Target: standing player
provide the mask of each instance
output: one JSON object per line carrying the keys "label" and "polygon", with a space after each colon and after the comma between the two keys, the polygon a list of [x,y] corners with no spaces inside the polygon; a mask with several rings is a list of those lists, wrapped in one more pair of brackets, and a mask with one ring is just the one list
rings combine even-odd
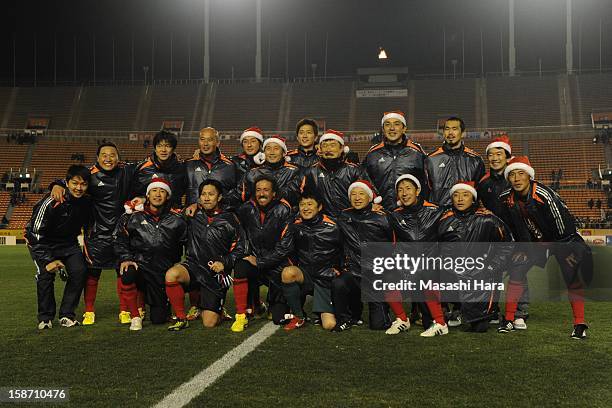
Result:
{"label": "standing player", "polygon": [[222,320],[222,310],[227,290],[230,284],[229,276],[237,259],[242,258],[244,249],[244,245],[240,227],[236,216],[232,213],[223,211],[220,206],[223,187],[217,180],[210,179],[202,182],[199,189],[198,207],[193,217],[188,219],[187,249],[185,261],[170,268],[166,274],[166,292],[177,317],[177,322],[169,327],[169,331],[178,331],[188,327],[187,317],[184,306],[184,291],[183,286],[188,287],[192,283],[197,283],[200,288],[200,306],[203,311],[201,317],[204,326],[209,328],[217,326]]}
{"label": "standing player", "polygon": [[305,316],[302,306],[302,300],[307,295],[313,295],[313,313],[320,315],[322,327],[327,330],[334,329],[336,322],[331,293],[332,279],[339,273],[342,254],[341,232],[335,221],[322,213],[322,206],[318,197],[306,193],[301,196],[299,203],[299,218],[290,225],[289,233],[293,236],[294,248],[293,264],[284,268],[281,275],[284,295],[294,317],[284,328],[288,331],[302,327],[305,323]]}
{"label": "standing player", "polygon": [[396,209],[395,182],[400,175],[409,173],[417,177],[424,190],[422,193],[424,197],[428,197],[428,180],[426,172],[427,162],[427,156],[421,147],[406,136],[406,120],[403,112],[395,111],[385,113],[381,120],[384,137],[382,142],[370,148],[364,160],[363,165],[369,177],[383,199],[382,206],[389,211]]}
{"label": "standing player", "polygon": [[334,218],[338,216],[342,210],[350,207],[350,202],[348,196],[348,189],[351,184],[359,179],[363,178],[363,171],[360,166],[346,161],[345,156],[349,148],[345,146],[344,133],[329,129],[321,136],[319,144],[319,152],[320,158],[319,162],[304,171],[304,177],[302,183],[302,190],[320,197],[320,202],[323,207],[323,211]]}
{"label": "standing player", "polygon": [[288,309],[282,293],[281,278],[281,272],[288,263],[292,247],[292,237],[288,232],[289,224],[292,220],[292,212],[290,204],[286,200],[278,198],[279,192],[276,180],[273,176],[262,174],[254,182],[254,192],[252,198],[238,209],[238,216],[246,236],[246,256],[236,262],[234,270],[234,296],[236,304],[236,315],[231,330],[235,332],[242,332],[248,325],[246,313],[248,292],[258,291],[260,283],[268,286],[268,300],[274,324],[281,324],[285,322],[285,315]]}
{"label": "standing player", "polygon": [[[421,198],[421,186],[418,178],[410,174],[406,174],[399,177],[396,181],[396,188],[399,207],[389,215],[389,222],[394,231],[397,242],[438,242],[438,225],[443,212],[439,207]],[[448,334],[448,328],[446,324],[440,303],[440,293],[436,291],[425,291],[424,295],[427,302],[418,303],[422,318],[423,326],[428,328],[420,334],[424,337],[431,337]],[[401,320],[406,320],[406,315],[399,301],[392,307]],[[396,334],[400,332],[401,325],[399,321],[393,331],[387,331],[388,334]]]}
{"label": "standing player", "polygon": [[169,183],[173,193],[170,198],[170,203],[173,208],[177,208],[182,206],[182,198],[185,193],[187,185],[186,171],[186,167],[185,163],[179,160],[175,153],[177,142],[177,138],[173,133],[162,131],[156,134],[153,140],[153,146],[154,150],[151,156],[138,164],[136,172],[132,196],[144,197],[148,186],[154,178],[160,178],[165,180]]}
{"label": "standing player", "polygon": [[[90,168],[89,187],[88,191],[91,196],[93,204],[93,219],[84,234],[84,245],[83,249],[88,266],[88,274],[84,292],[85,310],[83,317],[83,325],[91,325],[95,323],[95,312],[94,305],[97,293],[98,283],[103,269],[117,268],[116,257],[114,252],[112,235],[119,217],[124,213],[124,203],[132,197],[132,188],[136,166],[119,162],[119,154],[117,146],[111,142],[104,142],[97,147],[97,163]],[[119,321],[123,324],[131,323],[131,318],[121,294],[122,281],[118,270],[116,270],[117,293],[120,301]],[[62,183],[54,183],[51,195],[57,201],[62,202],[66,189]]]}
{"label": "standing player", "polygon": [[316,149],[316,143],[318,135],[318,125],[314,119],[304,118],[299,121],[296,126],[296,137],[299,145],[298,148],[287,152],[287,156],[290,160],[291,164],[298,166],[302,171],[314,165],[319,159]]}
{"label": "standing player", "polygon": [[137,290],[144,290],[146,302],[150,307],[150,319],[153,324],[164,324],[168,318],[168,303],[165,292],[164,279],[166,271],[181,258],[187,226],[179,211],[171,209],[172,190],[168,181],[156,177],[148,186],[146,192],[147,200],[144,205],[144,210],[123,215],[119,220],[113,235],[115,252],[117,256],[123,285],[122,292],[131,316],[130,330],[137,331],[142,329],[142,318],[139,314],[137,302]]}
{"label": "standing player", "polygon": [[[502,217],[502,203],[499,197],[502,192],[510,188],[510,184],[504,176],[504,171],[508,162],[512,156],[512,149],[510,141],[507,135],[503,135],[494,139],[486,148],[486,154],[490,169],[480,181],[477,188],[478,196],[484,207],[490,210],[498,217]],[[528,290],[527,281],[523,281],[524,290],[515,315],[514,324],[515,329],[523,330],[527,328],[526,321],[528,314]],[[499,320],[495,317],[491,322],[499,325]],[[497,301],[494,307],[498,310]]]}
{"label": "standing player", "polygon": [[[477,199],[477,192],[474,186],[474,182],[463,182],[459,181],[450,189],[450,193],[453,207],[444,214],[440,221],[438,234],[441,242],[447,242],[468,243],[460,247],[465,254],[470,254],[470,248],[477,248],[468,244],[470,243],[500,243],[512,241],[512,236],[508,228],[501,219],[485,208],[479,207]],[[489,322],[494,316],[495,311],[491,307],[496,295],[495,291],[473,290],[465,290],[459,296],[464,300],[470,300],[461,303],[462,321],[469,324],[467,331],[482,333],[488,330]],[[478,280],[485,282],[497,282],[504,270],[512,248],[499,245],[487,253],[487,267],[481,269],[473,268],[467,269],[462,275],[473,281]]]}
{"label": "standing player", "polygon": [[241,180],[245,173],[258,165],[255,161],[255,157],[260,153],[264,138],[263,137],[263,133],[259,127],[251,127],[244,130],[239,139],[243,152],[233,157],[232,160],[236,164],[238,172],[237,177],[237,181]]}
{"label": "standing player", "polygon": [[50,329],[56,313],[56,306],[54,290],[54,281],[57,272],[66,283],[59,313],[60,326],[69,327],[80,325],[74,316],[87,275],[87,267],[77,239],[83,226],[89,222],[91,203],[85,195],[88,188],[89,170],[82,166],[74,165],[69,167],[66,177],[67,196],[62,203],[55,202],[48,194],[34,206],[30,222],[26,225],[24,234],[31,256],[37,267],[36,279],[38,308],[38,330]]}
{"label": "standing player", "polygon": [[[349,186],[348,195],[351,203],[351,207],[341,212],[337,221],[342,233],[342,237],[344,244],[344,263],[342,273],[332,281],[332,295],[336,313],[337,323],[333,331],[343,331],[360,321],[363,307],[361,300],[361,243],[368,242],[394,242],[393,232],[388,221],[387,214],[383,211],[373,211],[371,202],[380,203],[380,197],[376,197],[372,185],[366,180],[358,180]],[[387,330],[391,325],[389,314],[389,305],[384,302],[369,302],[369,327],[373,330]]]}
{"label": "standing player", "polygon": [[[518,242],[545,242],[566,243],[567,245],[556,244],[551,247],[551,252],[558,260],[568,291],[568,296],[572,309],[574,326],[571,335],[572,339],[585,339],[587,327],[584,317],[584,286],[580,277],[581,273],[588,275],[592,266],[592,255],[590,249],[578,233],[574,217],[556,192],[534,180],[535,172],[527,157],[521,156],[510,160],[504,172],[505,176],[511,184],[511,188],[500,195],[503,206],[503,219],[507,222]],[[525,279],[523,275],[518,276],[511,272],[506,295],[506,306],[505,317],[498,330],[499,333],[506,333],[514,330],[513,320],[516,308],[516,304],[522,293],[522,283]],[[529,258],[534,254],[524,254]]]}
{"label": "standing player", "polygon": [[444,137],[443,145],[429,155],[429,159],[427,163],[427,170],[432,190],[429,200],[441,207],[448,207],[451,203],[450,190],[458,180],[478,183],[485,174],[485,166],[481,157],[475,152],[464,145],[463,140],[465,136],[465,125],[462,119],[455,117],[450,117],[445,122],[443,133]]}

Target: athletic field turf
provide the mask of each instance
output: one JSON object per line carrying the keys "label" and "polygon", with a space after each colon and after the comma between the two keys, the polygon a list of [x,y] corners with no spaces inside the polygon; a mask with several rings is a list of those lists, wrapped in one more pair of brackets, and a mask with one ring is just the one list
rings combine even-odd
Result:
{"label": "athletic field turf", "polygon": [[[422,328],[414,327],[407,333],[390,336],[361,327],[342,333],[326,333],[320,327],[311,325],[290,333],[277,330],[227,372],[219,371],[224,375],[194,398],[188,406],[226,407],[289,406],[351,407],[422,406],[588,406],[611,407],[612,400],[612,303],[586,303],[586,316],[591,329],[587,341],[570,340],[571,314],[568,302],[536,303],[531,305],[528,331],[499,335],[493,328],[486,334],[465,333],[456,329],[446,336],[425,339],[418,336]],[[106,270],[102,276],[97,305],[97,322],[95,326],[64,329],[55,321],[53,330],[37,331],[34,267],[24,246],[1,247],[0,298],[0,387],[68,387],[71,402],[60,406],[112,407],[153,406],[269,323],[264,320],[255,320],[243,334],[231,333],[228,322],[215,329],[204,329],[198,321],[184,332],[168,333],[165,326],[152,326],[146,321],[143,331],[134,333],[118,324],[114,272]],[[56,288],[58,304],[63,286],[58,278]],[[230,291],[228,310],[233,314],[233,304]],[[194,384],[188,388],[196,394],[200,389]]]}

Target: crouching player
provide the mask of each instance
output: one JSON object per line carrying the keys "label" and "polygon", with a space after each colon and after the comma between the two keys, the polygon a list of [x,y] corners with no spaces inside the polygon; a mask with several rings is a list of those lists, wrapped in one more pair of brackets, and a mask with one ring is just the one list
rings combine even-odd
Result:
{"label": "crouching player", "polygon": [[168,318],[168,303],[164,289],[165,272],[181,258],[187,228],[187,224],[178,211],[172,210],[170,205],[171,189],[169,182],[160,178],[154,178],[147,188],[144,210],[124,215],[120,218],[113,235],[115,252],[118,258],[119,266],[122,282],[122,295],[128,306],[131,318],[130,330],[137,331],[142,329],[142,318],[138,312],[137,293],[139,289],[145,291],[145,301],[150,307],[150,319],[153,324],[164,324]]}
{"label": "crouching player", "polygon": [[80,324],[75,318],[75,312],[86,278],[87,267],[77,240],[83,226],[88,222],[90,213],[90,200],[84,197],[88,187],[89,171],[86,167],[74,165],[69,167],[66,178],[67,197],[62,203],[55,202],[48,194],[34,206],[31,219],[25,229],[25,236],[31,256],[37,267],[36,279],[38,307],[38,330],[50,329],[56,313],[56,305],[54,291],[54,281],[57,272],[66,283],[59,313],[60,325],[64,327],[72,327]]}
{"label": "crouching player", "polygon": [[171,331],[178,331],[189,327],[184,305],[184,290],[183,286],[188,287],[192,281],[200,286],[200,307],[202,311],[201,317],[204,327],[212,328],[217,326],[222,320],[222,311],[227,290],[231,283],[230,275],[236,261],[244,255],[244,246],[239,221],[233,213],[223,211],[220,207],[223,186],[217,180],[209,179],[202,182],[199,187],[198,207],[192,217],[188,219],[188,224],[186,246],[186,259],[183,263],[175,265],[166,272],[166,292],[177,318],[177,322],[167,328]]}
{"label": "crouching player", "polygon": [[335,221],[322,213],[322,206],[319,198],[314,195],[305,193],[301,197],[299,201],[299,218],[290,225],[289,232],[293,236],[294,250],[292,260],[296,261],[293,265],[285,267],[282,272],[283,293],[294,317],[283,329],[289,331],[302,327],[305,323],[305,316],[302,306],[305,295],[313,295],[313,313],[320,314],[321,324],[324,329],[329,330],[333,329],[336,324],[331,294],[331,282],[339,270],[342,252],[341,233]]}

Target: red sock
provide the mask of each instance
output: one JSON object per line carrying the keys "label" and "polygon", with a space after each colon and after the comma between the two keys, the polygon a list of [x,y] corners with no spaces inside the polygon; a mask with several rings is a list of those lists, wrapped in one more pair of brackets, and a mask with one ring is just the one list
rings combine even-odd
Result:
{"label": "red sock", "polygon": [[523,283],[515,281],[508,281],[508,287],[506,291],[506,302],[505,319],[509,321],[514,321],[514,318],[517,307],[517,303],[521,296],[523,292]]}
{"label": "red sock", "polygon": [[398,318],[404,321],[408,320],[406,313],[401,302],[387,301],[387,303],[390,307],[396,316]]}
{"label": "red sock", "polygon": [[444,325],[446,324],[443,313],[441,305],[439,299],[440,299],[440,295],[438,291],[431,291],[427,290],[429,291],[425,291],[426,304],[432,316],[433,320],[439,324]]}
{"label": "red sock", "polygon": [[96,298],[99,278],[91,275],[87,277],[86,285],[84,289],[84,294],[85,312],[95,312],[94,305]]}
{"label": "red sock", "polygon": [[244,278],[238,278],[234,280],[233,285],[234,297],[236,308],[236,314],[245,314],[246,312],[247,301],[248,289],[248,279]]}
{"label": "red sock", "polygon": [[173,308],[178,319],[182,320],[186,319],[186,316],[184,302],[184,290],[179,282],[171,282],[165,281],[165,287],[167,296]]}
{"label": "red sock", "polygon": [[137,304],[138,308],[140,308],[144,310],[145,306],[145,294],[143,290],[138,289],[137,294]]}
{"label": "red sock", "polygon": [[127,309],[130,313],[132,318],[139,317],[139,314],[137,301],[138,291],[135,283],[127,285],[123,284],[121,290],[123,299],[127,305]]}
{"label": "red sock", "polygon": [[200,291],[199,289],[195,289],[189,292],[189,294],[190,306],[194,306],[199,307],[200,301]]}
{"label": "red sock", "polygon": [[120,311],[127,311],[128,309],[127,303],[126,303],[124,298],[123,297],[122,290],[123,284],[120,276],[118,277],[117,278],[116,285],[116,289],[119,300]]}
{"label": "red sock", "polygon": [[574,288],[568,290],[568,297],[572,308],[574,325],[584,323],[584,290],[581,288]]}

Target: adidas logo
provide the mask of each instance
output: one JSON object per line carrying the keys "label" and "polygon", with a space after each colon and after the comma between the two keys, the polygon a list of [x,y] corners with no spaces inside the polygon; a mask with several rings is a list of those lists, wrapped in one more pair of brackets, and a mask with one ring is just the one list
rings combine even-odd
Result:
{"label": "adidas logo", "polygon": [[451,232],[455,230],[454,229],[452,226],[449,226],[449,229],[448,227],[447,232]]}
{"label": "adidas logo", "polygon": [[441,168],[445,167],[445,163],[443,161],[441,164],[440,162],[439,168]]}
{"label": "adidas logo", "polygon": [[386,161],[385,160],[384,157],[381,157],[378,161],[378,163],[382,163]]}
{"label": "adidas logo", "polygon": [[148,225],[148,222],[145,220],[144,220],[139,224],[144,225]]}
{"label": "adidas logo", "polygon": [[403,218],[400,222],[400,226],[401,224],[402,226],[407,228],[408,227],[406,222]]}
{"label": "adidas logo", "polygon": [[101,181],[100,181],[97,186],[100,186],[98,187],[103,186],[106,185]]}
{"label": "adidas logo", "polygon": [[154,174],[153,173],[152,178],[158,178],[160,177],[156,174]]}
{"label": "adidas logo", "polygon": [[203,170],[199,167],[198,167],[194,170],[197,172],[201,172]]}
{"label": "adidas logo", "polygon": [[321,174],[317,177],[321,178],[325,178],[325,175],[323,173],[319,173]]}

